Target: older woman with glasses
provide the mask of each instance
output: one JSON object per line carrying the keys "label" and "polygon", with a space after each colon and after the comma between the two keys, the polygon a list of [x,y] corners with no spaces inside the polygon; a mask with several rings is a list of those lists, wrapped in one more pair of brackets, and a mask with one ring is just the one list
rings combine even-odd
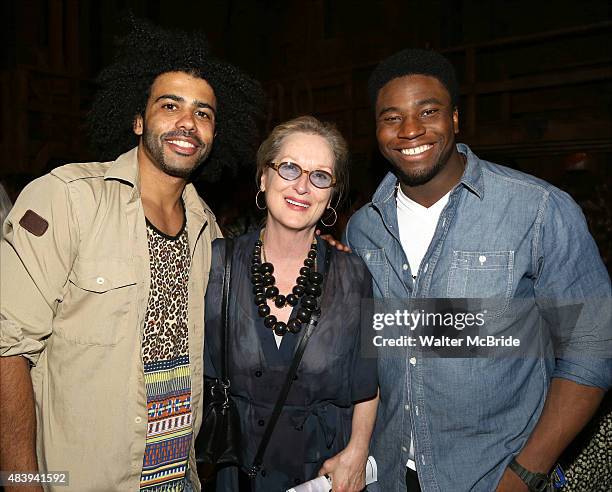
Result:
{"label": "older woman with glasses", "polygon": [[[312,332],[289,392],[273,430],[257,475],[250,479],[234,466],[220,470],[217,477],[217,491],[253,490],[269,492],[284,491],[325,472],[332,478],[334,490],[357,492],[365,487],[364,472],[377,404],[376,360],[362,355],[360,307],[362,299],[371,297],[371,279],[367,269],[356,256],[331,249],[314,234],[319,221],[336,221],[334,208],[347,184],[348,154],[346,143],[335,127],[307,115],[278,125],[260,147],[257,156],[257,207],[267,209],[266,225],[259,231],[236,238],[234,244],[229,302],[228,350],[230,391],[241,419],[241,466],[248,469],[252,464],[302,336],[307,330]],[[214,377],[220,373],[222,284],[225,261],[225,240],[217,240],[213,246],[213,261],[206,300],[206,374]],[[312,316],[318,316],[318,324],[308,328]]]}

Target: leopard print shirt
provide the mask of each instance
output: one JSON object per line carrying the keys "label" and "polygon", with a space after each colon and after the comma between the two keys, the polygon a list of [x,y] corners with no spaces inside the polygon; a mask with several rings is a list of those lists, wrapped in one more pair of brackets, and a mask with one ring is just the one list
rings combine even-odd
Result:
{"label": "leopard print shirt", "polygon": [[566,469],[567,485],[560,490],[564,492],[609,492],[612,488],[612,396],[607,396],[598,413],[591,421],[573,444],[575,455]]}
{"label": "leopard print shirt", "polygon": [[192,439],[191,380],[188,346],[188,289],[190,266],[189,243],[184,219],[182,230],[174,237],[166,236],[147,221],[151,276],[149,296],[142,341],[142,355],[147,402],[147,423],[146,442],[139,490],[150,492],[182,492],[184,488]]}
{"label": "leopard print shirt", "polygon": [[143,363],[148,363],[188,355],[187,298],[188,294],[188,284],[190,265],[189,248],[187,232],[184,226],[177,236],[171,238],[157,230],[152,224],[148,223],[149,254],[151,259],[151,280],[146,322],[143,335],[142,353]]}

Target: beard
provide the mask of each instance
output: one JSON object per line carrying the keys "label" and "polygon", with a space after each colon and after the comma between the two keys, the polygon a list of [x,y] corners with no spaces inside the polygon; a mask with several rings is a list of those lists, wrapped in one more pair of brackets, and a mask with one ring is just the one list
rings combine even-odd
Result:
{"label": "beard", "polygon": [[[150,131],[145,126],[143,129],[143,141],[144,147],[150,156],[152,161],[161,171],[170,176],[184,179],[188,179],[194,172],[207,158],[211,150],[211,146],[206,144],[199,138],[184,131],[174,131],[168,132],[158,135]],[[164,153],[162,141],[173,137],[188,137],[194,139],[199,146],[198,151],[193,156],[185,157],[176,157],[173,159],[193,159],[193,166],[176,165],[171,162]]]}
{"label": "beard", "polygon": [[410,172],[398,166],[394,166],[399,179],[402,183],[410,187],[414,187],[424,185],[436,176],[444,167],[447,161],[442,159],[439,159],[434,166],[428,169]]}
{"label": "beard", "polygon": [[430,168],[415,170],[407,169],[397,164],[393,161],[390,161],[401,183],[407,186],[412,187],[420,186],[425,184],[432,180],[436,176],[447,166],[455,148],[454,141],[443,153],[438,156],[436,161]]}

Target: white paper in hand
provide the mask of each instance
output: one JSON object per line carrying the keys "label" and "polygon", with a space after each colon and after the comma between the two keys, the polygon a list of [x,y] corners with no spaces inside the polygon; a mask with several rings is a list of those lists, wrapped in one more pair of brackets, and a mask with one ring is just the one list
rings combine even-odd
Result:
{"label": "white paper in hand", "polygon": [[[320,476],[315,479],[299,485],[293,488],[287,490],[287,492],[330,492],[332,489],[332,484],[331,479],[325,476]],[[375,459],[370,455],[366,463],[366,486],[376,481],[377,481],[377,467]]]}

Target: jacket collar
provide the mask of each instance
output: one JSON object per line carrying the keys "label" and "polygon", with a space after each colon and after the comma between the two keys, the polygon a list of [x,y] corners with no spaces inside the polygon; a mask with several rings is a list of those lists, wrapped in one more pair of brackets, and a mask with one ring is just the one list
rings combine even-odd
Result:
{"label": "jacket collar", "polygon": [[112,164],[105,174],[104,179],[115,179],[126,182],[134,187],[138,187],[139,183],[139,177],[137,155],[137,147],[134,148],[119,156]]}
{"label": "jacket collar", "polygon": [[[140,198],[140,188],[139,171],[137,155],[137,147],[136,147],[119,156],[112,164],[104,176],[104,180],[111,179],[118,180],[131,185],[133,191],[129,194],[128,203]],[[206,221],[209,216],[213,216],[211,209],[201,198],[197,192],[193,184],[188,183],[183,190],[182,196],[186,210],[194,213]]]}
{"label": "jacket collar", "polygon": [[460,182],[462,184],[478,196],[482,200],[484,197],[484,185],[482,173],[482,168],[480,160],[471,150],[467,145],[459,143],[457,146],[458,151],[466,156],[467,160],[466,163],[466,167]]}

